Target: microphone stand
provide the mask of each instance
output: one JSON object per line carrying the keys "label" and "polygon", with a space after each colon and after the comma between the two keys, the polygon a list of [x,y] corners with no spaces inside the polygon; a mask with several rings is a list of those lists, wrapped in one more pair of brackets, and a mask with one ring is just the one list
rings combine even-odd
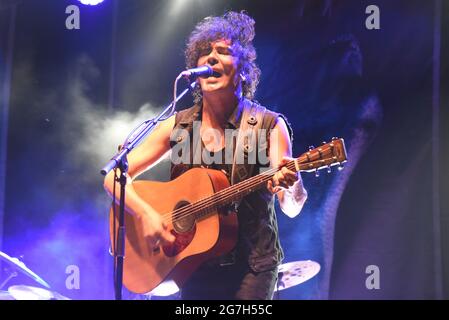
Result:
{"label": "microphone stand", "polygon": [[[125,215],[125,202],[126,174],[128,169],[127,154],[143,140],[154,128],[158,121],[164,120],[173,114],[173,108],[176,104],[185,94],[196,86],[196,81],[192,81],[186,89],[167,106],[159,115],[152,119],[146,120],[132,131],[119,151],[101,170],[101,174],[105,176],[112,170],[117,169],[121,170],[119,179],[120,185],[120,194],[118,234],[116,238],[117,243],[115,244],[114,261],[116,267],[114,287],[116,300],[122,300],[123,267],[123,263],[125,252],[125,234],[126,236],[124,219]],[[165,114],[170,111],[170,112],[166,117]],[[136,131],[140,128],[140,131]]]}

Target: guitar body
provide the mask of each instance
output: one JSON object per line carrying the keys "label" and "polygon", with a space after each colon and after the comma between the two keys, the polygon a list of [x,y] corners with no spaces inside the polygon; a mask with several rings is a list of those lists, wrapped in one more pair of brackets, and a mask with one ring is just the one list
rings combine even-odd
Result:
{"label": "guitar body", "polygon": [[[171,182],[135,181],[133,186],[138,195],[159,213],[165,217],[170,217],[166,221],[170,231],[176,238],[175,242],[171,245],[153,248],[143,236],[142,231],[141,220],[135,215],[128,212],[125,215],[125,224],[126,228],[123,282],[127,289],[136,293],[148,293],[166,279],[173,279],[180,287],[191,274],[200,264],[209,259],[226,253],[233,249],[237,241],[238,227],[237,217],[235,213],[229,212],[227,206],[209,213],[206,217],[197,218],[193,213],[181,219],[177,216],[174,223],[170,213],[179,208],[206,198],[223,189],[229,187],[229,181],[221,171],[201,168],[192,168]],[[112,208],[110,214],[110,224],[112,248],[116,248],[113,242],[114,226],[114,217]],[[119,206],[115,204],[115,210],[119,211]],[[118,226],[117,219],[114,227]]]}

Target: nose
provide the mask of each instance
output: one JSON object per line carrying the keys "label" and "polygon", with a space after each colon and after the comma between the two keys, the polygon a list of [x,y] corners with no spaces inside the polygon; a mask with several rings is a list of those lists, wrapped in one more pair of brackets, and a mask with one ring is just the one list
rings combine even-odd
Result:
{"label": "nose", "polygon": [[215,55],[215,50],[212,50],[209,54],[207,58],[207,65],[208,63],[211,67],[212,66],[218,63],[218,60]]}

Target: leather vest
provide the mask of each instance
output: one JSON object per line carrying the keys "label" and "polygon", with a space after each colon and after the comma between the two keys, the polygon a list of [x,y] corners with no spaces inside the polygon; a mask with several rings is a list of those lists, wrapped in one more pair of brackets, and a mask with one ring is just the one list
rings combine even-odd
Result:
{"label": "leather vest", "polygon": [[[269,166],[265,161],[262,165],[260,160],[261,152],[268,158],[270,130],[276,125],[278,117],[283,115],[268,110],[248,100],[244,99],[236,108],[228,121],[227,129],[238,129],[244,127],[241,123],[243,111],[250,104],[259,108],[254,109],[258,114],[252,113],[247,119],[249,125],[254,125],[254,122],[261,121],[257,127],[267,134],[265,139],[258,139],[256,164],[248,164],[251,150],[242,139],[238,139],[236,134],[231,146],[228,139],[223,151],[228,152],[233,149],[231,155],[228,159],[234,159],[233,161],[216,166],[205,165],[203,155],[202,140],[199,135],[201,124],[201,106],[196,105],[190,108],[181,111],[176,114],[175,123],[170,139],[172,151],[171,172],[171,180],[194,167],[208,167],[214,169],[223,169],[227,174],[230,183],[235,184],[261,172]],[[247,259],[249,265],[253,271],[258,272],[270,270],[280,264],[284,256],[279,240],[278,229],[274,204],[274,197],[265,187],[248,195],[241,200],[237,209],[239,228],[239,237],[236,248],[230,253],[239,259]],[[241,146],[235,144],[237,140],[245,144],[242,149],[244,150],[244,161],[235,163],[234,152]],[[229,259],[229,255],[225,259]]]}

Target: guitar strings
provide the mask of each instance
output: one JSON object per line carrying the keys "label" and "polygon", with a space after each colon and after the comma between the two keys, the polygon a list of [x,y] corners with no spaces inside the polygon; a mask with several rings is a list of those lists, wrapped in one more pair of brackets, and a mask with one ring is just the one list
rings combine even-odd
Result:
{"label": "guitar strings", "polygon": [[[231,186],[220,191],[208,197],[195,202],[173,211],[173,212],[163,215],[164,222],[171,219],[173,223],[188,216],[195,213],[207,210],[209,207],[213,208],[215,203],[215,207],[221,207],[220,202],[229,200],[227,197],[235,192],[235,189],[242,189],[247,187],[256,186],[266,182],[271,179],[274,174],[282,168],[274,168],[267,171],[260,178],[260,175],[252,177],[246,180],[240,184]],[[310,162],[310,156],[304,155],[297,159],[299,165],[305,162]],[[296,171],[296,166],[294,163],[295,160],[290,160],[285,166],[292,170]],[[326,153],[327,149],[324,149],[322,153]]]}
{"label": "guitar strings", "polygon": [[[200,200],[192,204],[187,205],[179,209],[172,212],[171,217],[173,223],[188,216],[192,214],[199,213],[203,211],[207,211],[208,208],[219,207],[221,206],[220,203],[234,193],[233,191],[236,189],[231,187],[223,189],[223,192],[218,192],[206,198]],[[238,187],[240,188],[244,188],[257,185],[263,183],[266,178],[267,182],[273,176],[268,176],[261,179],[260,178],[255,181],[254,180],[246,182]],[[164,220],[170,219],[170,214],[164,216]]]}
{"label": "guitar strings", "polygon": [[[281,170],[281,168],[274,168],[265,172],[261,175],[252,177],[248,179],[240,184],[231,186],[221,190],[218,192],[206,198],[199,200],[196,202],[185,206],[166,214],[162,216],[164,221],[171,220],[175,222],[197,212],[200,212],[206,210],[216,204],[216,207],[221,207],[220,202],[226,201],[229,195],[231,196],[235,193],[235,189],[244,189],[248,188],[255,187],[266,182],[270,180],[277,171]],[[284,166],[291,170],[295,170],[296,167],[293,159]],[[193,210],[195,212],[190,212]]]}
{"label": "guitar strings", "polygon": [[[213,209],[225,205],[220,203],[231,199],[237,188],[237,192],[241,189],[250,189],[255,186],[257,190],[263,184],[270,180],[276,172],[278,172],[282,167],[280,168],[273,168],[265,172],[261,175],[254,176],[241,183],[225,188],[214,194],[190,204],[163,215],[162,218],[164,222],[171,219],[172,223],[184,218],[192,214],[199,213],[204,210],[207,214],[207,209]],[[298,161],[298,166],[306,162],[315,161],[309,152],[296,159],[290,161],[284,166],[297,173],[295,161]],[[332,150],[333,146],[328,147],[322,147],[321,151],[318,152],[318,160],[329,151],[328,149]]]}
{"label": "guitar strings", "polygon": [[[171,213],[174,222],[178,220],[176,219],[186,216],[181,214],[194,209],[204,210],[210,205],[216,204],[221,201],[226,199],[230,194],[234,194],[236,189],[241,189],[252,186],[255,186],[263,182],[264,178],[271,178],[274,173],[280,169],[274,168],[266,172],[265,172],[263,176],[253,177],[247,180],[240,184],[236,188],[236,185],[223,189],[216,193],[206,198],[200,200],[192,204],[183,207],[176,210]],[[167,215],[170,216],[170,213]]]}

